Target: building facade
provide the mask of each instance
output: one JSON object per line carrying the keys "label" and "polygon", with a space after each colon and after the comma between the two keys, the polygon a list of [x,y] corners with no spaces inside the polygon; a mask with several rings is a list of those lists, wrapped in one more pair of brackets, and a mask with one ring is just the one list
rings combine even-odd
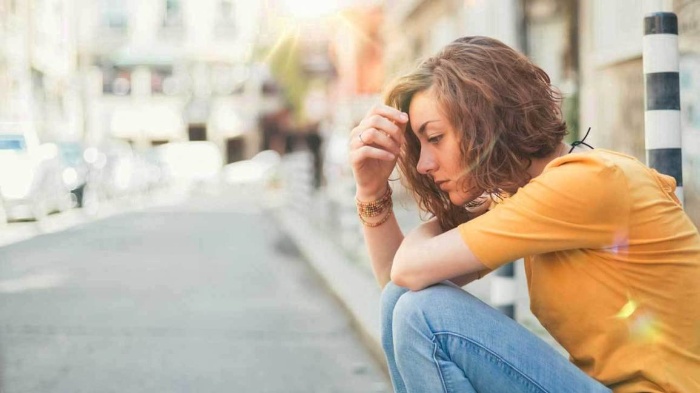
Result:
{"label": "building facade", "polygon": [[75,3],[71,1],[55,0],[33,1],[1,0],[0,5],[0,122],[21,123],[26,127],[32,127],[42,142],[78,138],[82,135],[82,103],[80,99],[80,85],[76,77],[76,46]]}
{"label": "building facade", "polygon": [[125,140],[136,146],[145,147],[174,141],[207,140],[215,142],[220,148],[227,162],[249,158],[258,151],[257,117],[265,104],[262,89],[265,70],[253,63],[253,51],[258,38],[258,24],[262,10],[259,3],[233,0],[75,0],[81,2],[79,20],[79,58],[81,75],[85,76],[84,101],[86,105],[86,139],[96,141],[110,137]]}

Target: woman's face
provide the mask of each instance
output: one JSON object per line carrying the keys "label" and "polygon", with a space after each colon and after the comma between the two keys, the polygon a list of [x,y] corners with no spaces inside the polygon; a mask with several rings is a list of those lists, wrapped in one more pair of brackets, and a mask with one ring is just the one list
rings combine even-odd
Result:
{"label": "woman's face", "polygon": [[448,194],[451,202],[456,205],[463,205],[476,197],[465,191],[465,184],[470,190],[468,179],[463,176],[465,172],[462,167],[462,156],[460,148],[460,137],[439,109],[438,103],[431,88],[414,95],[409,107],[409,122],[414,133],[420,142],[420,157],[416,168],[420,174],[430,176],[439,188]]}

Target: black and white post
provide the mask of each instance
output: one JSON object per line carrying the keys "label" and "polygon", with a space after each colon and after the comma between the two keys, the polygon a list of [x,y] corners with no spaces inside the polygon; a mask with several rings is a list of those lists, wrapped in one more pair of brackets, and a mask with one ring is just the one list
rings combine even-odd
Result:
{"label": "black and white post", "polygon": [[643,53],[643,68],[645,76],[645,137],[647,156],[647,164],[661,173],[674,177],[677,184],[676,195],[683,203],[683,183],[682,170],[679,74],[678,25],[677,15],[670,12],[655,12],[645,16],[644,24]]}

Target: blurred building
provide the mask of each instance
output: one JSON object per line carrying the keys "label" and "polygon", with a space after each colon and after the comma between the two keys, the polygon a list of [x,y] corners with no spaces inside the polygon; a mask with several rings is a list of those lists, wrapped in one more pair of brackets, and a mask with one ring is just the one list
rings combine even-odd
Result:
{"label": "blurred building", "polygon": [[49,140],[79,138],[83,131],[81,119],[82,115],[79,82],[76,78],[76,42],[75,5],[73,1],[55,0],[33,1],[0,0],[0,121],[25,123],[34,128],[42,140]]}
{"label": "blurred building", "polygon": [[257,117],[264,103],[262,99],[265,70],[253,64],[253,50],[256,43],[262,9],[260,3],[233,0],[74,0],[79,2],[79,65],[82,76],[86,78],[85,91],[87,139],[95,142],[110,136],[126,140],[137,146],[159,145],[170,141],[205,140],[216,142],[228,162],[252,157],[258,149]]}
{"label": "blurred building", "polygon": [[14,121],[27,120],[31,118],[31,72],[29,52],[29,14],[27,5],[8,0],[1,0],[0,5],[0,121]]}

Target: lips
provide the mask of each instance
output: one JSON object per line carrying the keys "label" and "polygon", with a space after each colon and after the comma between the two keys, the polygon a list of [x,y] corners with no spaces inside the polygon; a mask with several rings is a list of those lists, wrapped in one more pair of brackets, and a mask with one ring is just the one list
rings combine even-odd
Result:
{"label": "lips", "polygon": [[439,181],[435,181],[436,186],[444,191],[443,185],[444,185],[449,181],[445,180],[441,180]]}

